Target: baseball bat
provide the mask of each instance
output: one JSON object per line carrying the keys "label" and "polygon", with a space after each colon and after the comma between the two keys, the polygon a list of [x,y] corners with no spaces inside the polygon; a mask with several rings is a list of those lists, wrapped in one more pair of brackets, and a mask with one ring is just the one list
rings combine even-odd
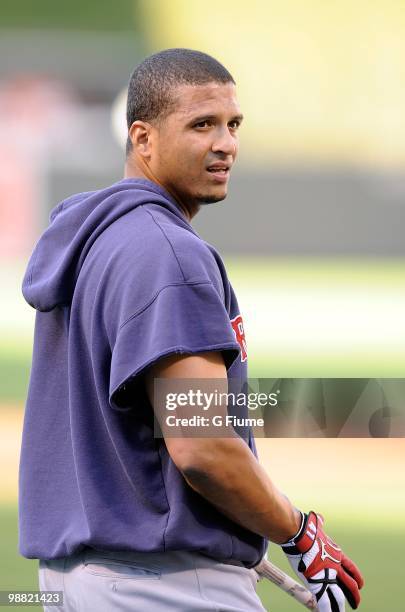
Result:
{"label": "baseball bat", "polygon": [[296,581],[265,558],[258,565],[254,567],[255,571],[260,575],[268,579],[303,605],[310,610],[317,610],[317,601],[315,596],[301,584]]}

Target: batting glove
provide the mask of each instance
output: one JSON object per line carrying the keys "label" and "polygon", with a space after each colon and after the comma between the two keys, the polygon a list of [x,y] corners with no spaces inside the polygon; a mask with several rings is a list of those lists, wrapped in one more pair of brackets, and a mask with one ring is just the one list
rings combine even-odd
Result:
{"label": "batting glove", "polygon": [[323,531],[323,517],[311,511],[308,515],[304,515],[300,530],[294,538],[282,546],[294,571],[312,593],[317,597],[319,612],[345,612],[345,597],[353,609],[357,609],[360,602],[360,590],[364,583],[363,577],[357,567]]}

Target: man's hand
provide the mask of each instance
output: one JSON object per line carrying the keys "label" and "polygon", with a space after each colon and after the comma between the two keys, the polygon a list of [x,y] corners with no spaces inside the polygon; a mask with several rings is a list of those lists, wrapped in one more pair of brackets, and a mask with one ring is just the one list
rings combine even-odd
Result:
{"label": "man's hand", "polygon": [[318,611],[323,612],[345,612],[345,596],[353,610],[357,609],[360,602],[360,590],[364,583],[362,575],[357,567],[323,531],[323,518],[315,513],[311,512],[304,516],[303,524],[298,534],[289,542],[282,546],[292,567],[300,579],[304,582],[311,592],[315,594],[318,601]]}

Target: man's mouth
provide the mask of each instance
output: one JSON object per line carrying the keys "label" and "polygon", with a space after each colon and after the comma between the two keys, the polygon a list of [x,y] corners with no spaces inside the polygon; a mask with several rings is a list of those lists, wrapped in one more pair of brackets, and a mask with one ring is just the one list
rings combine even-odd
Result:
{"label": "man's mouth", "polygon": [[229,175],[230,171],[230,166],[226,164],[221,163],[218,163],[208,166],[207,170],[215,179],[220,181],[221,182],[227,179]]}

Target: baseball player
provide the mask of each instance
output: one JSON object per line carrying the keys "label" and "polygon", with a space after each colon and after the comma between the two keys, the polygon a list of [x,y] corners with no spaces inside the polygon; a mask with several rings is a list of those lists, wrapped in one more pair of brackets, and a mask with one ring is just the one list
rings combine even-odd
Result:
{"label": "baseball player", "polygon": [[362,580],[359,570],[325,534],[321,516],[299,511],[278,491],[257,460],[252,434],[217,437],[156,437],[154,426],[154,381],[247,379],[247,355],[241,314],[220,255],[193,230],[190,221],[203,205],[223,201],[238,148],[238,131],[242,118],[232,76],[217,60],[201,52],[172,48],[146,58],[134,71],[129,81],[127,109],[128,137],[124,179],[104,189],[77,194],[60,203],[51,213],[50,224],[35,247],[23,281],[23,296],[36,311],[33,359],[23,430],[19,487],[20,552],[25,557],[39,559],[39,580],[41,591],[63,591],[63,605],[48,608],[68,612],[119,611],[252,612],[264,609],[255,591],[257,576],[253,568],[263,558],[268,540],[282,545],[296,573],[317,596],[320,612],[343,611],[345,597],[354,609],[359,605]]}

